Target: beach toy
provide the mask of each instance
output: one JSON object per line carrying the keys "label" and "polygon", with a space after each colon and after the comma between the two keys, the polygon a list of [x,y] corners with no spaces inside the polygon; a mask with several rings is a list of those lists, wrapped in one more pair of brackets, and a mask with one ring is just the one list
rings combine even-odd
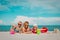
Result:
{"label": "beach toy", "polygon": [[44,27],[41,29],[41,33],[45,33],[49,30],[45,27]]}
{"label": "beach toy", "polygon": [[15,34],[15,32],[12,28],[10,31],[10,34]]}
{"label": "beach toy", "polygon": [[37,29],[37,34],[39,35],[41,33],[40,29]]}

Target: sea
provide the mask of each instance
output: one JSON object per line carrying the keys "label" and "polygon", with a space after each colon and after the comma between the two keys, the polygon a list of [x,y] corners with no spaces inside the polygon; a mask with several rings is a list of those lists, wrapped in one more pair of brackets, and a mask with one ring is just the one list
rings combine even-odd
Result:
{"label": "sea", "polygon": [[[52,31],[56,28],[60,30],[60,25],[38,25],[38,28],[41,29],[43,27],[47,27],[48,29],[48,31]],[[10,31],[11,25],[0,25],[0,32],[3,32]],[[33,28],[33,26],[31,25],[28,26],[31,28]]]}

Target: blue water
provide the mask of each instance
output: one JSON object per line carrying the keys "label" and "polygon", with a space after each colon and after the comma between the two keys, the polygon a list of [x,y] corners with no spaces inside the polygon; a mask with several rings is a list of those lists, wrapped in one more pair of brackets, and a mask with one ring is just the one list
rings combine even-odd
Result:
{"label": "blue water", "polygon": [[[38,25],[38,28],[42,28],[43,26],[47,27],[49,31],[53,31],[55,29],[53,28],[58,28],[60,31],[60,25]],[[11,25],[0,25],[0,31],[9,31],[11,27]],[[32,28],[34,26],[31,25],[28,27]]]}

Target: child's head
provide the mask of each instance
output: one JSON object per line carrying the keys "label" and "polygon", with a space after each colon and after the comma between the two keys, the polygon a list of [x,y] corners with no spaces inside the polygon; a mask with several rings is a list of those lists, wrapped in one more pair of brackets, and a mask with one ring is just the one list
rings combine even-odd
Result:
{"label": "child's head", "polygon": [[27,21],[24,22],[24,27],[27,28],[28,28],[29,24],[29,22]]}
{"label": "child's head", "polygon": [[32,28],[36,30],[38,28],[35,26]]}
{"label": "child's head", "polygon": [[28,23],[30,22],[26,21],[24,22],[25,26],[28,26],[30,24]]}
{"label": "child's head", "polygon": [[22,26],[22,22],[20,20],[18,23],[19,28],[20,27]]}
{"label": "child's head", "polygon": [[34,24],[33,27],[33,29],[37,30],[38,27],[37,24]]}

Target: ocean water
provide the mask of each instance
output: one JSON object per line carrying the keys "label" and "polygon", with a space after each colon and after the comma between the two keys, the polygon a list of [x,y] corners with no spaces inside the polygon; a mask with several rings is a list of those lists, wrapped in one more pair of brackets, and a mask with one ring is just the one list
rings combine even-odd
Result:
{"label": "ocean water", "polygon": [[[60,25],[38,25],[38,28],[42,28],[43,26],[47,27],[49,31],[53,31],[55,29],[53,28],[58,28],[60,31]],[[0,25],[0,31],[9,31],[11,27],[11,25]],[[34,26],[31,25],[28,27],[32,28]]]}

